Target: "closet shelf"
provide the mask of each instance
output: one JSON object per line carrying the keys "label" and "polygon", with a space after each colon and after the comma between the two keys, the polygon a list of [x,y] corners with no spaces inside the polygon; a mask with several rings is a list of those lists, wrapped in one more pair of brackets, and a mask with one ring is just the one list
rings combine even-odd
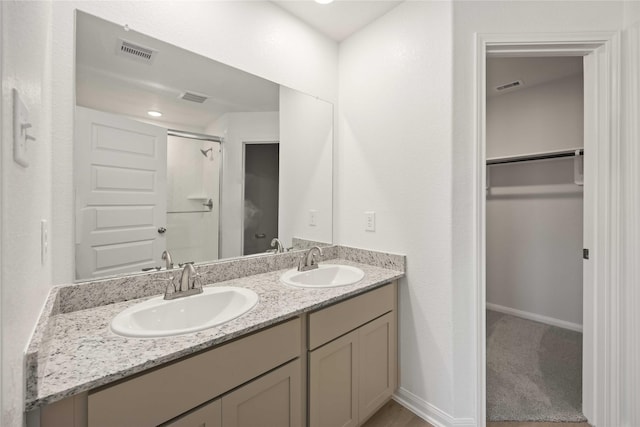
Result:
{"label": "closet shelf", "polygon": [[579,155],[584,155],[584,148],[575,148],[573,149],[569,149],[552,151],[535,153],[518,155],[499,157],[488,158],[485,163],[488,165],[492,165],[512,163],[539,160],[543,160],[567,157],[575,157],[577,151]]}

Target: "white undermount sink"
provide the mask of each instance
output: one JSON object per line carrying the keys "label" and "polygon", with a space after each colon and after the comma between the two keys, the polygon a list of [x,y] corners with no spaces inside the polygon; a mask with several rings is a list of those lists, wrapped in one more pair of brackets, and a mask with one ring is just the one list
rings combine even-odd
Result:
{"label": "white undermount sink", "polygon": [[158,337],[179,335],[198,331],[222,324],[243,315],[254,307],[258,301],[258,296],[253,290],[236,287],[209,287],[203,289],[203,293],[172,300],[164,300],[162,296],[153,298],[135,305],[124,310],[114,317],[111,322],[111,330],[116,334],[128,337]]}
{"label": "white undermount sink", "polygon": [[288,285],[307,288],[323,288],[345,286],[354,284],[363,279],[364,273],[361,269],[352,266],[331,264],[320,264],[317,269],[301,272],[296,269],[293,269],[286,272],[280,278],[282,282]]}

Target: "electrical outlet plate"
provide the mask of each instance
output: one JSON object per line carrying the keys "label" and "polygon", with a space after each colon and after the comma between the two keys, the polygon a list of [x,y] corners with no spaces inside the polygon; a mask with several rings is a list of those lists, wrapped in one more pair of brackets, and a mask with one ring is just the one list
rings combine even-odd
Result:
{"label": "electrical outlet plate", "polygon": [[365,231],[375,232],[375,212],[371,211],[369,211],[364,213],[365,215]]}
{"label": "electrical outlet plate", "polygon": [[44,265],[46,262],[48,251],[48,223],[44,218],[41,222],[41,263]]}
{"label": "electrical outlet plate", "polygon": [[24,125],[29,123],[29,113],[25,105],[22,101],[17,90],[13,88],[13,156],[15,162],[24,167],[28,167],[29,163],[28,160],[27,133]]}
{"label": "electrical outlet plate", "polygon": [[317,210],[309,210],[309,226],[316,226],[317,224]]}

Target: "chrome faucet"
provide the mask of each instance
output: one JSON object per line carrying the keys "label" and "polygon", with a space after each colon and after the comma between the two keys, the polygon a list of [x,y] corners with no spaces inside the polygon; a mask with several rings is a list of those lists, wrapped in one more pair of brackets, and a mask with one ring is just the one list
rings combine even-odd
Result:
{"label": "chrome faucet", "polygon": [[321,257],[324,255],[321,248],[317,246],[312,246],[306,253],[302,255],[299,261],[298,267],[298,271],[306,271],[319,268],[315,258],[316,254]]}
{"label": "chrome faucet", "polygon": [[[173,280],[170,280],[170,285],[168,286],[164,296],[164,300],[169,300],[188,296],[198,294],[203,292],[202,287],[198,280],[197,274],[192,263],[186,263],[183,268],[178,287]],[[172,292],[169,291],[173,288]]]}
{"label": "chrome faucet", "polygon": [[170,270],[173,269],[174,264],[173,263],[172,258],[169,252],[170,251],[164,250],[161,256],[161,257],[166,263],[166,270]]}
{"label": "chrome faucet", "polygon": [[286,252],[286,251],[280,240],[277,238],[273,238],[270,245],[273,248],[275,248],[275,253],[277,254]]}

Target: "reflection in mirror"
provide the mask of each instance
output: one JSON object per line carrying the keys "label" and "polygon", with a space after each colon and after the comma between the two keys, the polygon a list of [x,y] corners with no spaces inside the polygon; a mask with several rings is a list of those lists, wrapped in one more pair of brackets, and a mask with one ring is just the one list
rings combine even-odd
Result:
{"label": "reflection in mirror", "polygon": [[167,139],[167,215],[166,248],[176,260],[187,260],[198,262],[218,259],[219,232],[219,208],[221,143],[213,138],[205,139],[195,139],[183,136],[179,133],[169,131]]}
{"label": "reflection in mirror", "polygon": [[83,280],[110,275],[138,272],[163,266],[162,253],[168,249],[175,263],[203,262],[273,251],[272,240],[277,237],[285,248],[302,248],[310,242],[332,243],[332,180],[333,106],[326,102],[88,14],[78,11],[76,17],[76,103],[74,148],[76,261],[76,279]]}

